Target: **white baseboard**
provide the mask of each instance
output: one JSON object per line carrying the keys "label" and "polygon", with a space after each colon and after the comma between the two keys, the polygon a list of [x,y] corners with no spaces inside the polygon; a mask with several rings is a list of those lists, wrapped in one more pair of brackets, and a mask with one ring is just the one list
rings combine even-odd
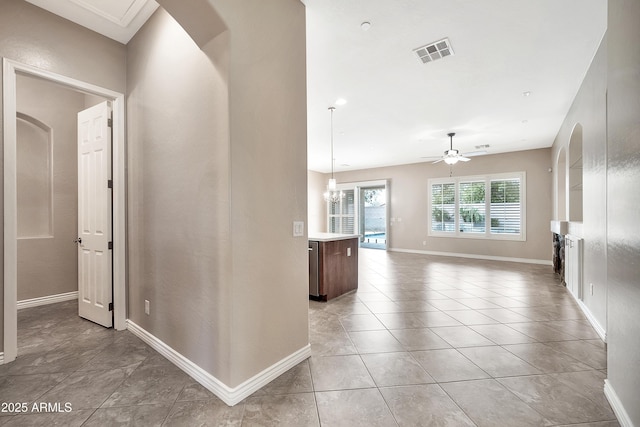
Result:
{"label": "white baseboard", "polygon": [[506,257],[493,256],[474,254],[470,254],[446,252],[415,250],[393,248],[389,248],[388,251],[397,252],[430,255],[453,257],[484,260],[500,261],[522,263],[546,265],[552,265],[552,260],[544,260],[520,258]]}
{"label": "white baseboard", "polygon": [[77,299],[78,297],[78,291],[71,292],[41,297],[19,301],[17,303],[17,310],[33,307],[50,304]]}
{"label": "white baseboard", "polygon": [[604,393],[612,408],[616,416],[618,421],[622,427],[634,427],[633,423],[612,386],[609,380],[605,379]]}
{"label": "white baseboard", "polygon": [[602,327],[598,321],[593,315],[583,301],[580,300],[574,296],[574,298],[590,323],[596,332],[606,344],[606,329]]}
{"label": "white baseboard", "polygon": [[127,320],[127,329],[185,372],[218,397],[229,406],[235,405],[280,375],[311,356],[311,352],[309,344],[262,371],[233,389],[213,376],[157,338],[130,320]]}
{"label": "white baseboard", "polygon": [[0,365],[4,364],[4,352],[0,352]]}

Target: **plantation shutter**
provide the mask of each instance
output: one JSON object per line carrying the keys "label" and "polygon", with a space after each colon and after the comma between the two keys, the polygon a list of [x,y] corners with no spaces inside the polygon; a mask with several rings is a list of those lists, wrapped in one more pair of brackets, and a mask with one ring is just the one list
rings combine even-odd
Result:
{"label": "plantation shutter", "polygon": [[329,205],[328,231],[332,233],[355,234],[355,193],[353,189],[342,191],[344,195],[339,201],[335,203],[327,202]]}
{"label": "plantation shutter", "polygon": [[521,180],[516,178],[515,179],[497,180],[491,180],[491,202],[490,206],[491,226],[491,234],[521,234],[522,213],[521,204]]}
{"label": "plantation shutter", "polygon": [[455,183],[440,183],[431,185],[431,204],[432,208],[431,217],[431,227],[432,231],[455,232]]}
{"label": "plantation shutter", "polygon": [[341,233],[346,234],[355,234],[355,194],[354,190],[344,190],[345,196],[342,200],[342,224]]}
{"label": "plantation shutter", "polygon": [[474,181],[470,182],[459,182],[459,224],[460,232],[479,233],[485,233],[486,229],[486,224],[485,181]]}

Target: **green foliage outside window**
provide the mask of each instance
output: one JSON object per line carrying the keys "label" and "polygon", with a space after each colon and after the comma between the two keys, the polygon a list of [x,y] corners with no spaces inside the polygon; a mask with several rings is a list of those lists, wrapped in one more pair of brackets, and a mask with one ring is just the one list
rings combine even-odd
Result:
{"label": "green foliage outside window", "polygon": [[476,224],[480,223],[484,223],[485,217],[475,208],[460,208],[460,215],[463,221],[467,223],[472,223]]}
{"label": "green foliage outside window", "polygon": [[519,180],[500,180],[491,182],[491,203],[520,203],[520,184]]}
{"label": "green foliage outside window", "polygon": [[452,217],[449,212],[446,211],[440,208],[434,207],[432,211],[432,220],[433,220],[440,223],[441,222],[447,222],[452,221]]}

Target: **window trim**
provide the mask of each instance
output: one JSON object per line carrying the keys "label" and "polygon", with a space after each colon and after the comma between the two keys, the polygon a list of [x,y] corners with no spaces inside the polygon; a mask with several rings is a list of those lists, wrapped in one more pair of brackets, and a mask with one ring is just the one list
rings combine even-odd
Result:
{"label": "window trim", "polygon": [[[526,171],[515,172],[467,176],[428,179],[428,193],[427,197],[428,211],[428,237],[434,237],[459,238],[466,239],[522,241],[526,241]],[[520,179],[520,205],[521,209],[520,222],[520,234],[491,233],[491,225],[490,207],[491,181],[496,180],[507,180],[510,179]],[[485,233],[473,232],[460,232],[460,182],[485,181]],[[455,200],[454,231],[438,231],[432,229],[432,216],[433,212],[432,199],[432,186],[436,184],[448,184],[454,184],[455,194]]]}

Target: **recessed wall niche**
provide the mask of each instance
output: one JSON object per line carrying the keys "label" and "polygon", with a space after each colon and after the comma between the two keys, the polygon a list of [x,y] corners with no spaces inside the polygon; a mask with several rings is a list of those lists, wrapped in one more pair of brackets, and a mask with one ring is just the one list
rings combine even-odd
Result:
{"label": "recessed wall niche", "polygon": [[569,199],[569,221],[581,222],[583,219],[583,156],[582,152],[583,144],[583,129],[581,124],[577,123],[574,128],[571,135],[569,145]]}
{"label": "recessed wall niche", "polygon": [[559,152],[555,168],[556,172],[556,204],[557,212],[556,219],[562,221],[568,220],[567,213],[567,166],[566,151],[563,147]]}
{"label": "recessed wall niche", "polygon": [[17,144],[16,148],[17,186],[17,235],[18,239],[52,237],[53,231],[52,185],[53,181],[52,170],[52,131],[50,127],[29,115],[17,113]]}

